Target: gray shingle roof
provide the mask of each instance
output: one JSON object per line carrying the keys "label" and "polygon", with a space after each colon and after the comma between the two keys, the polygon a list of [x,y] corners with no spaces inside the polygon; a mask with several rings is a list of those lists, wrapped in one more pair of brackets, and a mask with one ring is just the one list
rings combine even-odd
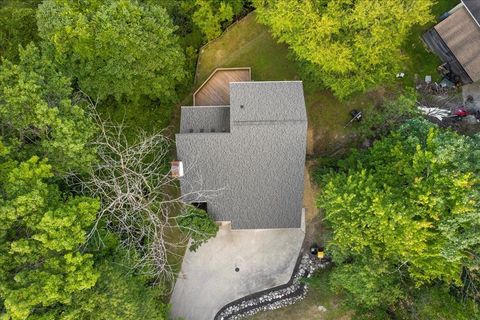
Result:
{"label": "gray shingle roof", "polygon": [[[177,158],[183,162],[186,174],[180,181],[182,194],[204,190],[215,190],[214,195],[200,200],[207,201],[209,213],[218,221],[232,221],[232,228],[241,229],[300,228],[302,205],[307,123],[302,83],[298,81],[289,82],[259,82],[231,83],[230,133],[183,133],[176,134]],[[185,106],[182,110],[182,124],[184,116],[190,120],[196,118],[189,113],[202,112]],[[206,113],[202,113],[201,120]]]}
{"label": "gray shingle roof", "polygon": [[180,133],[200,132],[202,130],[204,132],[230,132],[230,106],[203,106],[201,107],[182,107],[181,114]]}
{"label": "gray shingle roof", "polygon": [[302,81],[287,81],[285,82],[279,81],[277,82],[239,82],[230,84],[231,90],[230,102],[232,117],[232,121],[236,122],[241,121],[288,121],[293,120],[306,121],[306,112],[304,99]]}

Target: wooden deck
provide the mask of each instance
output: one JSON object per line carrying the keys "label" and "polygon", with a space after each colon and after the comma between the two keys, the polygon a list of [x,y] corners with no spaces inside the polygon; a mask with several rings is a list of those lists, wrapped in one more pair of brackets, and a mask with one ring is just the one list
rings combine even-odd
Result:
{"label": "wooden deck", "polygon": [[229,86],[230,82],[236,82],[251,81],[251,72],[250,68],[218,68],[208,78],[196,91],[193,96],[193,106],[213,106],[230,105],[230,93]]}

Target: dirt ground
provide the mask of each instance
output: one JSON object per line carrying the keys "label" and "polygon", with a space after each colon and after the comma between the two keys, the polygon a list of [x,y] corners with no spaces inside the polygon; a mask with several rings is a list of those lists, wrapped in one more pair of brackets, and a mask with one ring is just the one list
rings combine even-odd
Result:
{"label": "dirt ground", "polygon": [[321,234],[321,218],[318,213],[318,208],[316,208],[315,199],[316,194],[318,194],[318,188],[312,180],[310,175],[311,167],[314,165],[314,161],[308,159],[305,167],[304,180],[304,196],[303,205],[305,208],[305,215],[306,227],[305,236],[304,247],[308,248],[311,244],[316,242],[320,240]]}

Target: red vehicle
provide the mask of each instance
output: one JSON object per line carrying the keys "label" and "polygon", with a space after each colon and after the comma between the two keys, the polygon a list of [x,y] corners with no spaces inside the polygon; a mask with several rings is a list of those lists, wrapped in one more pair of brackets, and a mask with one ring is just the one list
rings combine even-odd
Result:
{"label": "red vehicle", "polygon": [[460,117],[464,117],[468,115],[469,115],[469,114],[465,108],[463,107],[461,107],[457,109],[454,113],[455,116]]}

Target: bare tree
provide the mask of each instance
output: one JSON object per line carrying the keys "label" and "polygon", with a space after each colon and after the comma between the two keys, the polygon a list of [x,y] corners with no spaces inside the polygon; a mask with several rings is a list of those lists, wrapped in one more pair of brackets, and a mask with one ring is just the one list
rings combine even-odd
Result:
{"label": "bare tree", "polygon": [[[177,180],[169,174],[169,155],[171,142],[163,132],[149,135],[142,133],[137,136],[137,142],[132,143],[125,137],[123,124],[114,125],[103,120],[93,107],[93,116],[98,126],[99,134],[95,144],[99,158],[99,163],[92,171],[90,177],[83,184],[85,191],[101,200],[101,209],[88,238],[98,235],[99,225],[105,224],[108,229],[115,232],[119,237],[121,246],[130,254],[135,256],[136,268],[160,280],[169,281],[175,278],[175,267],[171,263],[174,257],[184,250],[178,250],[188,244],[188,233],[180,233],[176,221],[178,217],[186,212],[185,195],[180,195]],[[190,200],[203,195],[198,193],[187,195]]]}

